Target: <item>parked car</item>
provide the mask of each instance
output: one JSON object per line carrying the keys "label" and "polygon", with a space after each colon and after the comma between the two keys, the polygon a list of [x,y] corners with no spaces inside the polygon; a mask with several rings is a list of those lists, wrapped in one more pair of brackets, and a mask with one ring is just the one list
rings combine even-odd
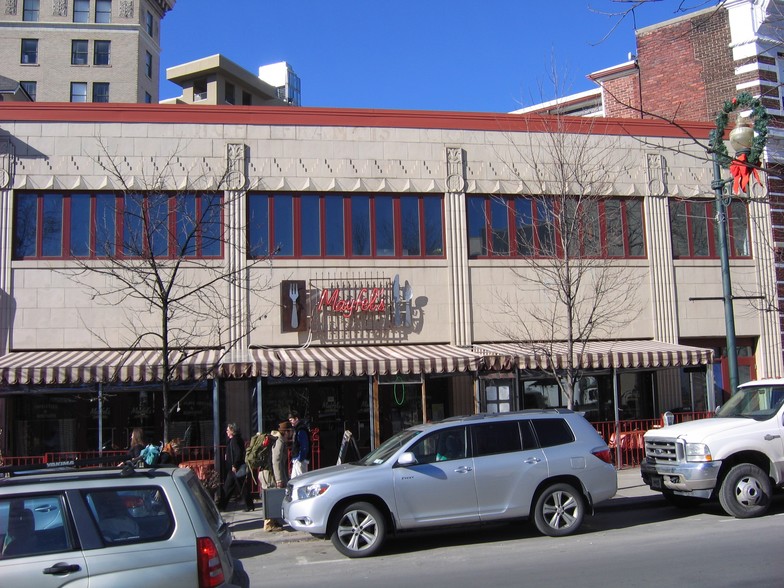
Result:
{"label": "parked car", "polygon": [[653,490],[661,492],[668,501],[677,506],[689,506],[705,500],[717,498],[726,513],[737,518],[749,518],[765,514],[770,507],[773,489],[784,485],[784,379],[770,379],[744,383],[717,412],[714,418],[692,421],[650,430],[644,434],[646,459],[641,465],[641,474],[644,482]]}
{"label": "parked car", "polygon": [[282,515],[292,528],[330,539],[339,552],[351,558],[376,554],[391,533],[434,527],[533,517],[537,528],[546,535],[561,536],[576,532],[591,506],[612,497],[617,489],[617,479],[608,447],[596,431],[580,414],[560,409],[532,410],[513,413],[475,415],[415,426],[399,432],[358,462],[324,468],[297,477],[288,482]]}
{"label": "parked car", "polygon": [[229,587],[239,579],[230,552],[232,536],[215,505],[190,469],[168,468],[141,469],[127,466],[92,469],[59,468],[48,470],[21,471],[1,467],[0,476],[0,577],[3,585],[20,586],[28,584],[43,588],[71,585],[98,587]]}

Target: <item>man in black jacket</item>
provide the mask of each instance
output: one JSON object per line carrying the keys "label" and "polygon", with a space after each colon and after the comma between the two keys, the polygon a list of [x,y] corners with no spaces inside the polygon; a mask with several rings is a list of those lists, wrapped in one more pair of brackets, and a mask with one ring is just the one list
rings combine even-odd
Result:
{"label": "man in black jacket", "polygon": [[237,490],[245,502],[245,507],[246,511],[254,510],[253,503],[249,492],[243,490],[246,475],[245,458],[245,444],[240,434],[238,426],[234,422],[227,425],[226,433],[228,438],[225,457],[225,462],[228,469],[218,506],[220,510],[225,510],[232,495]]}

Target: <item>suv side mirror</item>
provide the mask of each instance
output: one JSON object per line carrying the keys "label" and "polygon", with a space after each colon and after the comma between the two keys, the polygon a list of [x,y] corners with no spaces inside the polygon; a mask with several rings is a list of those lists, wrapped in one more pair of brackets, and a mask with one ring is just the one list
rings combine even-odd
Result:
{"label": "suv side mirror", "polygon": [[415,456],[414,453],[409,451],[410,452],[405,452],[397,459],[397,464],[401,466],[409,466],[418,464],[418,461]]}

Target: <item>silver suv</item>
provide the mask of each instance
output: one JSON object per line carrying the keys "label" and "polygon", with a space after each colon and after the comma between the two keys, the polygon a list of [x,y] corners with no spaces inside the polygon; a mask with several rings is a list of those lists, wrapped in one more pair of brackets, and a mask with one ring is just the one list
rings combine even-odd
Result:
{"label": "silver suv", "polygon": [[618,481],[606,443],[583,417],[570,411],[553,409],[459,417],[413,427],[396,434],[360,461],[321,469],[296,477],[288,483],[282,514],[291,527],[323,538],[330,537],[337,550],[349,557],[370,556],[379,550],[389,533],[447,525],[478,523],[533,516],[537,528],[546,535],[561,536],[577,531],[588,508],[615,495]]}
{"label": "silver suv", "polygon": [[152,587],[224,587],[239,579],[229,549],[233,538],[215,505],[191,470],[176,468],[140,469],[127,465],[121,468],[59,471],[30,471],[0,479],[0,577],[3,585],[15,586],[32,585],[43,588],[70,585],[98,587],[135,586]]}

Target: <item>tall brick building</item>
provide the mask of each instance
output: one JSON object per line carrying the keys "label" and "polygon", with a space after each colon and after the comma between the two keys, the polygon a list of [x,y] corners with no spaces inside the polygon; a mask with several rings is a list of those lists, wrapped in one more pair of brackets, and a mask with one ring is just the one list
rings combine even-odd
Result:
{"label": "tall brick building", "polygon": [[[780,324],[784,324],[784,175],[780,170],[784,169],[784,103],[780,80],[784,72],[784,0],[729,0],[719,5],[640,29],[636,33],[636,56],[625,62],[588,75],[598,85],[597,89],[522,109],[518,113],[538,113],[625,118],[659,118],[672,121],[714,121],[725,102],[742,92],[760,98],[771,117],[764,164],[768,171],[766,196],[770,198],[774,242],[760,245],[774,248]],[[754,353],[755,341],[741,336],[737,345]],[[716,341],[717,357],[723,357],[722,341]],[[710,186],[705,185],[705,198],[712,198]],[[736,297],[746,294],[735,288],[733,293]]]}

